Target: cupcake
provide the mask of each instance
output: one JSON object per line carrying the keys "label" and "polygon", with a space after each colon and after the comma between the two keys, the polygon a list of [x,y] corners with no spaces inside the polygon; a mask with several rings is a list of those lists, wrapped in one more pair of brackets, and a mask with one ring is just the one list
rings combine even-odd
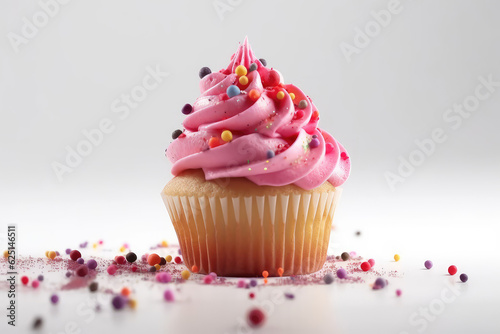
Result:
{"label": "cupcake", "polygon": [[320,115],[310,98],[296,86],[285,83],[280,73],[267,65],[265,60],[256,58],[246,38],[231,58],[228,68],[213,73],[206,66],[200,70],[200,95],[192,105],[186,104],[181,111],[187,115],[183,123],[184,130],[173,131],[173,140],[166,150],[166,155],[173,165],[171,171],[174,177],[163,189],[162,196],[179,240],[184,261],[188,268],[197,267],[200,273],[214,272],[221,276],[261,276],[264,270],[271,276],[307,274],[319,270],[325,262],[334,213],[341,194],[341,186],[346,180],[350,171],[350,159],[345,149],[326,131],[318,127]]}

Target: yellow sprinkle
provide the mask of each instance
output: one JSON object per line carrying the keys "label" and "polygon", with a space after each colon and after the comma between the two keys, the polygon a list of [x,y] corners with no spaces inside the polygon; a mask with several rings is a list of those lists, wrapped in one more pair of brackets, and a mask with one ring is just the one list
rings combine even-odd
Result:
{"label": "yellow sprinkle", "polygon": [[248,168],[249,171],[251,171],[251,168]]}
{"label": "yellow sprinkle", "polygon": [[98,245],[97,243],[94,243],[93,246],[94,249],[96,249]]}
{"label": "yellow sprinkle", "polygon": [[137,301],[134,299],[130,299],[128,302],[130,308],[135,309],[137,306]]}
{"label": "yellow sprinkle", "polygon": [[265,167],[264,170],[267,171],[267,167]]}
{"label": "yellow sprinkle", "polygon": [[48,252],[48,256],[50,259],[54,259],[57,255],[55,251],[50,251]]}
{"label": "yellow sprinkle", "polygon": [[245,66],[241,65],[237,66],[235,70],[235,74],[239,76],[243,76],[247,74],[247,70]]}
{"label": "yellow sprinkle", "polygon": [[121,247],[120,248],[120,252],[125,252],[126,250],[127,249],[123,246]]}
{"label": "yellow sprinkle", "polygon": [[190,273],[188,270],[183,270],[181,273],[181,275],[184,280],[188,280],[189,279],[191,274]]}
{"label": "yellow sprinkle", "polygon": [[10,251],[6,250],[3,252],[3,256],[6,258],[8,258],[9,254],[9,252]]}
{"label": "yellow sprinkle", "polygon": [[396,254],[394,255],[394,259],[396,262],[400,260],[400,255]]}
{"label": "yellow sprinkle", "polygon": [[266,160],[266,163],[269,163],[269,160]]}
{"label": "yellow sprinkle", "polygon": [[295,98],[295,94],[293,93],[289,93],[290,96],[293,101]]}
{"label": "yellow sprinkle", "polygon": [[285,95],[283,91],[279,91],[276,96],[277,96],[278,101],[279,100],[282,100],[285,96]]}
{"label": "yellow sprinkle", "polygon": [[249,80],[247,76],[244,75],[239,78],[239,83],[244,86],[248,84]]}
{"label": "yellow sprinkle", "polygon": [[161,244],[162,244],[162,247],[168,247],[168,244],[166,240],[163,240]]}
{"label": "yellow sprinkle", "polygon": [[228,142],[232,140],[233,138],[231,131],[227,130],[224,130],[221,135],[221,139],[226,142]]}
{"label": "yellow sprinkle", "polygon": [[158,272],[159,269],[160,271],[161,266],[159,264],[155,264],[154,266]]}
{"label": "yellow sprinkle", "polygon": [[168,263],[170,263],[172,260],[172,256],[171,255],[167,255],[165,258]]}
{"label": "yellow sprinkle", "polygon": [[49,255],[49,251],[46,251],[45,254],[45,255],[48,259]]}

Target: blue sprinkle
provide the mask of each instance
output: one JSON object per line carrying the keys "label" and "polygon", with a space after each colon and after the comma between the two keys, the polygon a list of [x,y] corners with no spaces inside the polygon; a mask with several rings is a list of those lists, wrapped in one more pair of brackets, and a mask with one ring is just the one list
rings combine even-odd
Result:
{"label": "blue sprinkle", "polygon": [[274,157],[275,156],[275,152],[271,150],[268,150],[267,153],[267,158],[270,159]]}
{"label": "blue sprinkle", "polygon": [[227,88],[226,92],[229,97],[230,98],[231,98],[240,94],[240,90],[236,85],[232,85]]}

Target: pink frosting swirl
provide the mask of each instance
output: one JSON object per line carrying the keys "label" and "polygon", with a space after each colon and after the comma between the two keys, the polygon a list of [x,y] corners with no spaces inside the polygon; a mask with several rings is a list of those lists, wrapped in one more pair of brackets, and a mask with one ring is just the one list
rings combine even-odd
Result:
{"label": "pink frosting swirl", "polygon": [[[255,57],[246,39],[231,59],[229,66],[221,71],[207,75],[200,80],[201,94],[194,103],[192,111],[183,122],[184,132],[168,146],[166,155],[173,164],[171,172],[174,176],[187,169],[203,169],[206,180],[228,177],[244,177],[259,185],[267,185],[278,186],[294,184],[304,189],[313,189],[327,180],[334,186],[339,186],[345,182],[350,173],[350,159],[344,147],[325,131],[317,127],[319,114],[311,99],[295,86],[290,84],[284,84],[281,76],[275,69],[265,67],[260,60]],[[235,71],[240,64],[248,70],[253,62],[258,68],[247,73],[248,83],[242,86]],[[226,89],[232,85],[237,85],[241,90],[240,94],[233,97],[227,96]],[[224,130],[230,130],[233,139],[227,142],[220,137]]]}

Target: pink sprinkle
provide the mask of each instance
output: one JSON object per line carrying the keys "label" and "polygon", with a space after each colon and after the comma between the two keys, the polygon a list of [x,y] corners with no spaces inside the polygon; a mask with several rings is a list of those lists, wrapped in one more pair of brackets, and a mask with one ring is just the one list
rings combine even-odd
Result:
{"label": "pink sprinkle", "polygon": [[168,289],[166,291],[165,289],[164,295],[164,299],[168,302],[173,302],[174,300],[174,295],[172,291]]}
{"label": "pink sprinkle", "polygon": [[113,275],[115,274],[117,270],[117,266],[115,265],[110,265],[107,269],[107,271],[109,275]]}
{"label": "pink sprinkle", "polygon": [[369,259],[368,262],[371,266],[372,268],[375,264],[375,260],[373,259]]}
{"label": "pink sprinkle", "polygon": [[203,281],[205,284],[209,284],[212,283],[213,279],[212,275],[206,275],[203,280]]}
{"label": "pink sprinkle", "polygon": [[400,297],[402,293],[403,292],[399,289],[396,290],[396,294],[399,298]]}
{"label": "pink sprinkle", "polygon": [[156,274],[156,281],[160,282],[161,283],[167,283],[171,281],[172,277],[169,273],[165,272],[161,272]]}
{"label": "pink sprinkle", "polygon": [[149,255],[149,254],[145,253],[147,254],[143,254],[141,257],[141,261],[145,263],[146,261],[147,263],[147,259]]}
{"label": "pink sprinkle", "polygon": [[40,283],[38,280],[34,280],[32,283],[32,287],[34,288],[38,288]]}
{"label": "pink sprinkle", "polygon": [[245,286],[245,281],[243,280],[239,280],[237,283],[237,287],[240,288],[244,288]]}
{"label": "pink sprinkle", "polygon": [[351,258],[355,258],[357,254],[355,251],[352,251],[349,253]]}

